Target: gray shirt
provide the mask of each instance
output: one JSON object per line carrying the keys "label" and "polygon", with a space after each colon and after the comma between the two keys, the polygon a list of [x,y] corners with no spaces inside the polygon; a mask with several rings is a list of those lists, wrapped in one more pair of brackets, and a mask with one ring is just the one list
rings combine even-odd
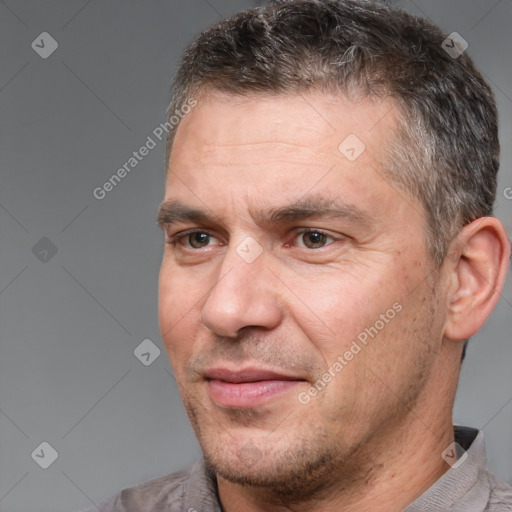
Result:
{"label": "gray shirt", "polygon": [[[488,472],[486,465],[486,451],[482,432],[466,427],[455,427],[455,441],[467,451],[467,457],[460,466],[451,468],[424,493],[404,510],[404,512],[512,512],[512,488]],[[124,489],[112,498],[84,512],[131,512],[221,512],[218,496],[215,476],[206,466],[203,460],[199,460],[189,469],[161,477],[128,489]]]}

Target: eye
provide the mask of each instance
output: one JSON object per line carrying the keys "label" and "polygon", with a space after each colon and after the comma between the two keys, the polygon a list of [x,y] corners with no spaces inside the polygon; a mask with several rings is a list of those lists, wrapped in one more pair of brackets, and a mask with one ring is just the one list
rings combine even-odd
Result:
{"label": "eye", "polygon": [[188,234],[185,238],[189,245],[195,249],[203,248],[207,246],[209,242],[211,237],[207,233],[201,232],[196,232]]}
{"label": "eye", "polygon": [[182,232],[170,237],[166,242],[174,246],[178,244],[182,246],[187,249],[202,249],[214,244],[211,242],[218,240],[208,233],[203,231],[189,231],[187,232]]}
{"label": "eye", "polygon": [[333,242],[334,242],[334,238],[331,236],[319,230],[310,229],[301,232],[297,236],[297,241],[296,245],[299,247],[311,249],[316,249],[321,248]]}

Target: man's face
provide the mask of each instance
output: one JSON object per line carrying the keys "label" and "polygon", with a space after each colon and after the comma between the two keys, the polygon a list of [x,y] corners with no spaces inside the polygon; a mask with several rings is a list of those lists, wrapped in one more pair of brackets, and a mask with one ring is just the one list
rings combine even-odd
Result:
{"label": "man's face", "polygon": [[443,313],[433,291],[435,280],[425,241],[425,222],[420,204],[386,178],[379,156],[392,138],[396,120],[392,103],[351,102],[319,93],[290,96],[232,98],[218,94],[201,97],[196,108],[183,120],[176,135],[160,218],[167,237],[160,278],[159,316],[162,335],[186,409],[208,462],[222,478],[288,492],[336,477],[341,468],[357,467],[362,447],[409,421],[411,409],[424,402],[426,384],[442,338]]}

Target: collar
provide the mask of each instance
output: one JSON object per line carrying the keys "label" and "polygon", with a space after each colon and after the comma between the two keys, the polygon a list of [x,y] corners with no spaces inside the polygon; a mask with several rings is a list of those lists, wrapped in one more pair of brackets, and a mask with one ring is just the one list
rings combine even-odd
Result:
{"label": "collar", "polygon": [[467,459],[458,467],[452,467],[418,498],[403,511],[406,512],[437,512],[441,510],[447,510],[455,512],[471,512],[484,510],[489,500],[490,492],[489,482],[487,476],[487,460],[483,432],[468,427],[454,426],[455,441],[466,451]]}

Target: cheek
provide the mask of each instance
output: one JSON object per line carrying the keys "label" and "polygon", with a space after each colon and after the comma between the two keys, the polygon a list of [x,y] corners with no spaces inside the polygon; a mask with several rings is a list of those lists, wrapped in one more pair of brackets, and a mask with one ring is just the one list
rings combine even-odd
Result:
{"label": "cheek", "polygon": [[177,273],[170,272],[163,266],[160,274],[159,289],[159,322],[162,339],[172,363],[176,358],[181,358],[192,345],[191,340],[194,335],[193,329],[198,325],[197,318],[194,318],[201,296],[199,286],[190,286],[189,282],[179,277]]}
{"label": "cheek", "polygon": [[371,326],[379,319],[379,315],[386,312],[394,303],[398,294],[394,294],[388,282],[382,282],[376,275],[369,279],[358,276],[350,276],[339,271],[314,281],[307,279],[296,285],[296,295],[300,300],[295,299],[290,307],[295,320],[309,339],[324,356],[325,361],[329,364],[348,349],[354,339],[367,328]]}

